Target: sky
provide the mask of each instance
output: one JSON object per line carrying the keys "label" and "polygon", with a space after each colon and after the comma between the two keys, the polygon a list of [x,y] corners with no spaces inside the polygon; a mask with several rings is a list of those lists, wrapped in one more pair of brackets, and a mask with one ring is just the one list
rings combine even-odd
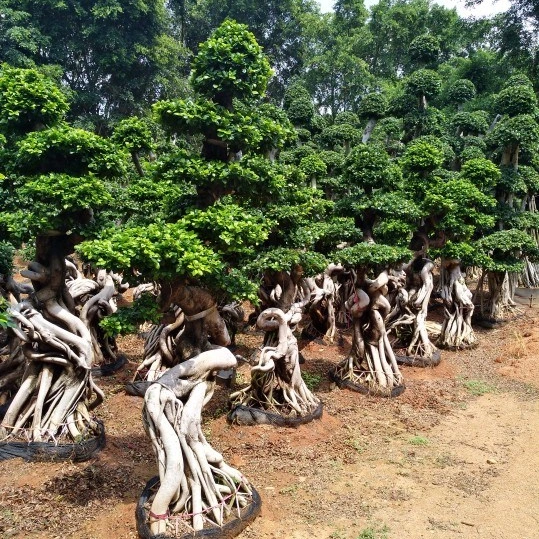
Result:
{"label": "sky", "polygon": [[[469,16],[480,17],[493,15],[502,11],[506,11],[510,4],[509,0],[484,0],[481,4],[470,9],[464,8],[465,0],[433,0],[434,3],[450,8],[456,7],[458,12],[462,16]],[[327,12],[331,10],[335,0],[318,0],[321,6],[322,12]],[[365,0],[366,8],[376,3],[379,0]]]}

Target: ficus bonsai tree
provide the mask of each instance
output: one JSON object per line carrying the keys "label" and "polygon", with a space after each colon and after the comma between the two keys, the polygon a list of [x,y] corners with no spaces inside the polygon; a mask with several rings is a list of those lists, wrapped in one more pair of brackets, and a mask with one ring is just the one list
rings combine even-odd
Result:
{"label": "ficus bonsai tree", "polygon": [[334,259],[354,273],[353,290],[345,305],[350,313],[353,325],[353,334],[352,347],[347,357],[330,373],[330,377],[341,387],[345,387],[362,393],[385,396],[398,396],[404,389],[403,377],[400,371],[386,331],[384,320],[391,310],[390,302],[386,298],[390,276],[390,268],[410,258],[408,249],[373,243],[360,243],[334,253]]}
{"label": "ficus bonsai tree", "polygon": [[[133,214],[125,225],[103,232],[99,240],[82,244],[78,250],[85,258],[123,273],[138,282],[156,282],[163,319],[146,344],[145,369],[152,370],[151,364],[161,363],[155,377],[162,375],[145,393],[145,422],[159,462],[160,487],[152,501],[149,520],[152,533],[163,533],[175,515],[185,516],[186,529],[199,530],[208,525],[221,526],[231,519],[242,517],[237,509],[253,500],[252,492],[246,480],[226,465],[208,445],[199,427],[201,409],[213,392],[216,370],[234,368],[237,359],[224,348],[231,339],[216,306],[219,299],[257,299],[258,281],[247,271],[261,248],[274,249],[284,233],[306,214],[311,215],[320,204],[318,192],[305,186],[305,175],[296,168],[269,160],[272,149],[281,147],[295,136],[293,126],[275,107],[259,104],[271,71],[261,49],[245,26],[226,20],[202,46],[193,63],[191,82],[195,95],[192,99],[160,102],[154,106],[155,118],[169,136],[169,150],[149,167],[144,179],[152,179],[147,187],[168,197],[159,203],[159,218],[152,222],[148,215]],[[160,404],[165,399],[177,413],[160,415]],[[229,501],[220,509],[223,498]]]}
{"label": "ficus bonsai tree", "polygon": [[5,140],[2,149],[5,176],[2,180],[2,189],[7,195],[0,204],[0,231],[16,246],[35,239],[36,258],[22,274],[31,280],[34,290],[31,296],[10,307],[9,312],[16,325],[13,330],[21,342],[27,364],[20,386],[5,415],[0,430],[1,438],[11,440],[23,433],[26,440],[47,442],[64,438],[79,441],[97,433],[101,429],[89,413],[103,401],[103,395],[92,379],[91,370],[96,360],[94,344],[88,320],[77,312],[66,286],[66,256],[71,254],[83,235],[90,234],[100,224],[94,220],[99,209],[113,203],[105,182],[113,181],[125,172],[125,157],[113,144],[94,134],[70,127],[63,121],[68,105],[67,99],[56,85],[34,70],[15,69],[4,65],[0,73],[0,129]]}

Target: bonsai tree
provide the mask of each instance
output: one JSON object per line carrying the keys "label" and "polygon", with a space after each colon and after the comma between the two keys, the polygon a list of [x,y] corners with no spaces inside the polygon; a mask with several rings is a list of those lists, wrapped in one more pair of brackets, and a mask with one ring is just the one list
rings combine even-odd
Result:
{"label": "bonsai tree", "polygon": [[[294,137],[293,127],[275,108],[259,105],[270,72],[269,65],[253,36],[245,26],[226,20],[201,48],[193,63],[191,82],[196,94],[193,99],[157,103],[154,108],[156,119],[170,136],[168,153],[158,157],[151,169],[151,188],[169,198],[161,201],[159,220],[153,221],[146,215],[132,215],[128,224],[102,234],[99,240],[82,244],[78,250],[94,264],[108,267],[140,282],[156,282],[160,293],[160,306],[164,315],[161,334],[151,336],[166,344],[165,373],[146,390],[145,419],[159,461],[161,483],[153,499],[149,520],[152,533],[162,533],[175,515],[183,515],[191,529],[199,530],[211,519],[215,527],[225,526],[229,515],[222,502],[237,499],[237,505],[256,503],[246,480],[222,463],[222,459],[208,446],[197,426],[203,405],[211,396],[215,370],[235,368],[236,360],[224,347],[230,343],[228,331],[216,308],[218,299],[255,299],[258,285],[245,270],[256,256],[255,248],[278,236],[284,221],[275,219],[274,209],[290,191],[304,205],[296,204],[303,213],[313,211],[313,190],[304,186],[305,176],[294,168],[270,161],[268,153]],[[158,402],[167,400],[172,415],[163,418]],[[293,219],[300,213],[291,209]]]}
{"label": "bonsai tree", "polygon": [[459,112],[463,110],[464,104],[474,98],[476,94],[476,89],[474,83],[468,79],[456,79],[447,90],[447,98],[450,103],[457,106]]}
{"label": "bonsai tree", "polygon": [[335,258],[344,266],[351,269],[355,277],[353,291],[345,304],[351,315],[353,326],[353,336],[351,352],[341,363],[330,372],[330,376],[340,387],[344,387],[367,394],[386,396],[398,396],[404,389],[403,378],[401,374],[386,331],[384,320],[389,313],[391,308],[387,297],[391,267],[401,263],[409,257],[409,251],[405,248],[400,248],[377,244],[360,243],[335,253]]}
{"label": "bonsai tree", "polygon": [[113,202],[105,184],[126,172],[123,156],[111,143],[91,133],[68,126],[62,119],[69,106],[64,95],[56,85],[34,70],[15,69],[4,65],[0,74],[0,129],[5,139],[3,150],[5,173],[1,189],[8,195],[2,199],[0,210],[0,231],[16,245],[35,237],[36,258],[22,274],[31,280],[35,292],[28,298],[10,307],[9,313],[18,326],[14,330],[22,343],[27,365],[20,386],[4,417],[0,431],[0,437],[11,439],[23,433],[26,440],[47,442],[65,438],[78,441],[96,433],[101,428],[89,414],[103,401],[103,395],[92,379],[91,370],[96,360],[91,332],[86,320],[78,314],[69,298],[66,285],[66,256],[72,253],[82,234],[91,234],[97,225],[93,217],[99,209]]}
{"label": "bonsai tree", "polygon": [[358,114],[361,118],[367,121],[367,124],[362,135],[362,143],[365,144],[369,141],[371,135],[378,121],[386,115],[388,110],[388,102],[386,97],[381,93],[369,93],[362,100],[359,107]]}
{"label": "bonsai tree", "polygon": [[[497,108],[503,116],[488,135],[487,142],[499,158],[501,177],[495,188],[495,195],[498,202],[497,228],[502,230],[519,227],[520,223],[527,220],[525,216],[529,211],[522,202],[529,198],[529,189],[524,180],[520,168],[522,154],[533,153],[539,140],[539,127],[534,116],[537,109],[537,100],[530,83],[521,77],[510,78],[496,99]],[[518,273],[508,274],[504,271],[500,274],[492,268],[488,272],[489,288],[491,295],[483,313],[495,320],[500,316],[511,311],[514,303],[513,295],[518,279]],[[524,241],[524,235],[512,236],[508,244],[505,240],[499,244],[502,252],[521,248],[514,242],[517,237]],[[521,244],[523,254],[526,250],[527,240]],[[493,241],[502,237],[493,235]],[[499,270],[503,264],[496,266]]]}

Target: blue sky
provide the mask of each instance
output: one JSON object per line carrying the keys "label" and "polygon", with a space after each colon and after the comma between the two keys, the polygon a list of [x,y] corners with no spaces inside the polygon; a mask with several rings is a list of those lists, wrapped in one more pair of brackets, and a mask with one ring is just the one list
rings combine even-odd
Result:
{"label": "blue sky", "polygon": [[[478,17],[492,15],[499,12],[504,11],[508,8],[510,4],[509,0],[484,0],[481,4],[470,9],[466,9],[464,6],[465,0],[435,0],[432,2],[450,8],[456,7],[461,16],[468,16],[472,15]],[[327,12],[331,10],[335,0],[318,0],[321,6],[322,12]],[[376,3],[379,0],[365,0],[365,5],[368,7]]]}

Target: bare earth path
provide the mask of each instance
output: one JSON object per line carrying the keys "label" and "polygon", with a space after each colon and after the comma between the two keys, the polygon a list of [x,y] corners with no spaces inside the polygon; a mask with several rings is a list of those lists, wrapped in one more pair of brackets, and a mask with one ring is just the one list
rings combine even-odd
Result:
{"label": "bare earth path", "polygon": [[[444,352],[441,366],[435,369],[403,369],[408,390],[396,400],[379,400],[332,388],[324,375],[343,356],[350,342],[345,333],[340,347],[313,342],[302,349],[307,361],[303,368],[325,405],[323,420],[292,430],[262,426],[252,428],[227,425],[224,416],[227,390],[220,388],[205,415],[205,429],[213,444],[258,487],[263,499],[263,513],[239,539],[375,539],[422,538],[539,539],[539,309],[523,300],[524,317],[499,329],[479,331],[480,344],[477,350],[457,353]],[[132,375],[142,342],[131,336],[120,343],[132,361],[128,370],[100,382],[108,397],[100,413],[107,427],[107,447],[94,461],[78,464],[28,463],[18,460],[0,462],[0,538],[76,538],[83,539],[136,538],[134,506],[146,480],[155,474],[155,463],[140,420],[141,400],[124,395],[121,384]],[[241,336],[242,352],[260,344],[261,335]],[[240,385],[247,380],[248,370],[241,366],[237,379]]]}

